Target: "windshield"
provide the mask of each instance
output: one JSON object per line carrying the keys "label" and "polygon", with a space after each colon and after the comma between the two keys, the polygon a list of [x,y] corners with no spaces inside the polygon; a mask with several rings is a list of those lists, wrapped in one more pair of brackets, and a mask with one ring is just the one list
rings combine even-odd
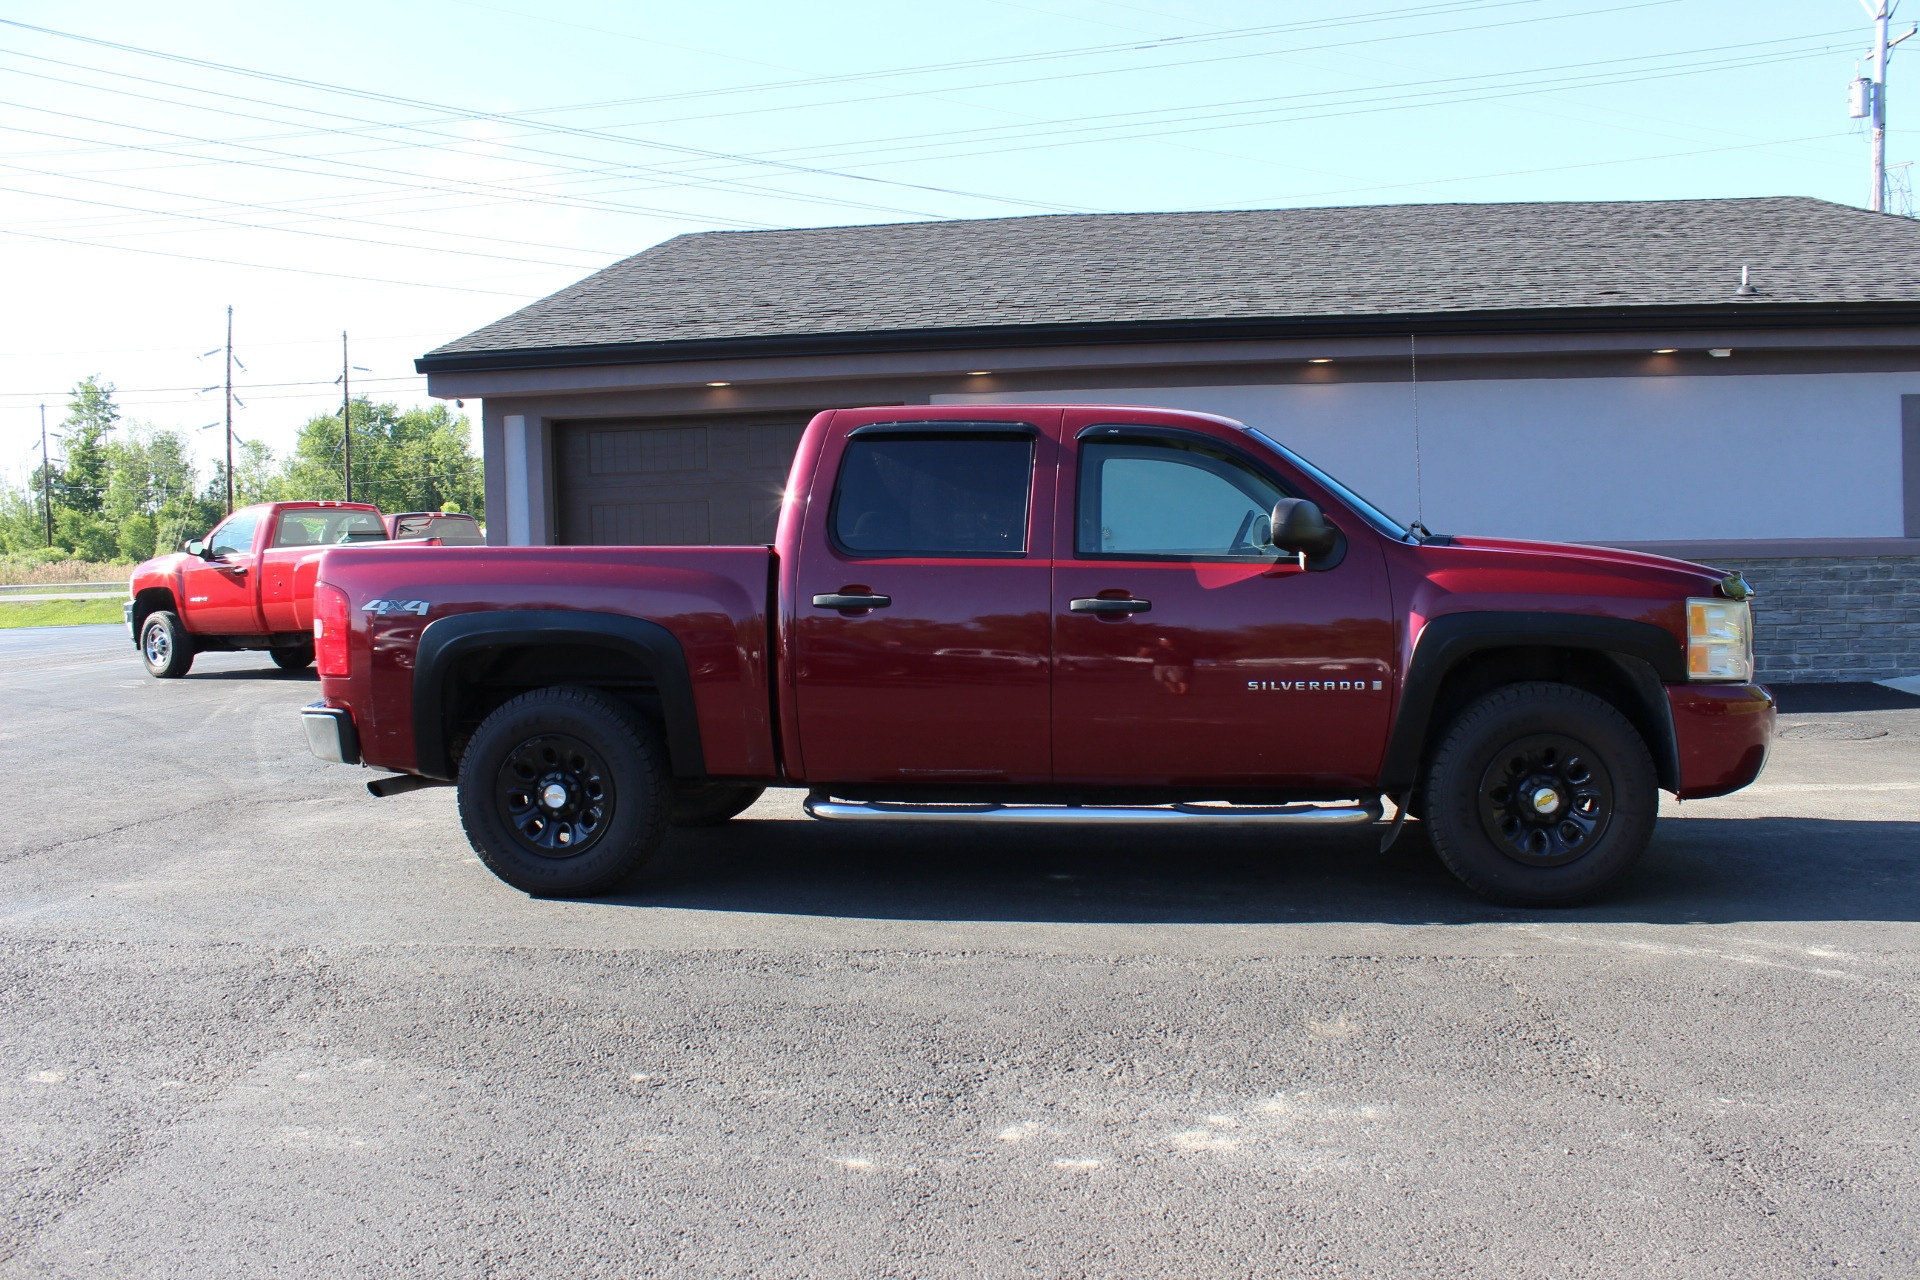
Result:
{"label": "windshield", "polygon": [[1315,481],[1319,485],[1335,494],[1383,534],[1403,539],[1413,536],[1410,527],[1398,521],[1339,481],[1259,429],[1246,426],[1246,430]]}

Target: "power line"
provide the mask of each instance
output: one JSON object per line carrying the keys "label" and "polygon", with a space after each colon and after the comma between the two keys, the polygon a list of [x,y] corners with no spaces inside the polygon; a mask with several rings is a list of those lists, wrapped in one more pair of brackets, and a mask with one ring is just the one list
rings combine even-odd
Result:
{"label": "power line", "polygon": [[[412,245],[272,224],[250,223],[218,218],[203,214],[149,209],[51,192],[1,187],[5,192],[158,216],[205,222],[244,229],[280,232],[376,246],[490,259],[578,271],[586,269],[579,265],[427,245]],[[0,163],[0,167],[47,177],[96,182],[102,181],[26,169],[20,166]],[[102,185],[163,195],[170,193],[103,181]],[[271,212],[280,212],[267,206],[242,204],[237,207],[261,209]]]}
{"label": "power line", "polygon": [[[235,383],[235,390],[313,386],[333,386],[335,381],[309,381],[251,384]],[[198,390],[193,387],[176,387],[138,388],[115,388],[113,395],[159,393]],[[410,374],[361,379],[357,382],[425,381],[427,375]],[[63,390],[23,392],[0,392],[0,396],[59,396],[72,394],[71,388]],[[256,346],[274,344],[252,344]]]}
{"label": "power line", "polygon": [[432,288],[525,299],[528,295],[449,284],[436,284],[412,281],[402,281],[270,264],[248,263],[149,249],[48,236],[0,228],[0,233],[39,241],[136,253],[257,270],[268,270],[413,288]]}

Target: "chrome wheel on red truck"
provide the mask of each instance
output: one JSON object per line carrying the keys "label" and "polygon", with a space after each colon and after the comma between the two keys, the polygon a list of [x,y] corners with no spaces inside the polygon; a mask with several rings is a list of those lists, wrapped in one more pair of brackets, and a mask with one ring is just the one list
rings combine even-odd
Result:
{"label": "chrome wheel on red truck", "polygon": [[1657,812],[1657,781],[1650,755],[1635,729],[1614,707],[1590,693],[1567,685],[1539,682],[1503,687],[1470,704],[1449,727],[1433,759],[1426,790],[1426,820],[1436,852],[1460,881],[1492,901],[1521,906],[1568,906],[1591,897],[1632,866],[1648,844]]}
{"label": "chrome wheel on red truck", "polygon": [[507,883],[532,894],[590,896],[615,890],[648,860],[664,835],[674,795],[663,749],[651,727],[605,694],[586,688],[551,688],[525,694],[499,707],[476,729],[459,769],[458,805],[470,841],[485,865]]}
{"label": "chrome wheel on red truck", "polygon": [[191,668],[195,654],[192,637],[184,630],[175,614],[164,610],[149,614],[142,627],[140,648],[143,662],[149,674],[157,678],[177,678],[185,675]]}

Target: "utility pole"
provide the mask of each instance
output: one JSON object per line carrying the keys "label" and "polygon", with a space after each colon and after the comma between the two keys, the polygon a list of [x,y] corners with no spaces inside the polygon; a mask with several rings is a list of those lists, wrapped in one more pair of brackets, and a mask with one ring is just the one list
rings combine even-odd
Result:
{"label": "utility pole", "polygon": [[342,415],[343,431],[343,467],[345,500],[351,502],[353,498],[351,460],[351,433],[348,340],[347,331],[342,331],[342,368],[341,383],[343,390]]}
{"label": "utility pole", "polygon": [[1875,24],[1874,47],[1868,52],[1872,60],[1870,77],[1857,78],[1852,85],[1851,112],[1853,118],[1871,118],[1871,173],[1870,210],[1885,213],[1887,206],[1887,181],[1885,149],[1886,119],[1886,77],[1891,49],[1915,33],[1912,29],[1897,38],[1889,39],[1889,24],[1899,0],[1861,0],[1861,4]]}
{"label": "utility pole", "polygon": [[50,487],[50,475],[51,467],[47,439],[45,405],[41,403],[40,408],[41,441],[43,457],[42,476],[43,507],[46,535],[46,544],[50,549],[53,544],[53,532],[51,514]]}
{"label": "utility pole", "polygon": [[234,509],[235,497],[233,445],[233,344],[232,339],[233,309],[230,304],[227,309],[227,326],[225,350],[225,425],[227,514],[231,515]]}

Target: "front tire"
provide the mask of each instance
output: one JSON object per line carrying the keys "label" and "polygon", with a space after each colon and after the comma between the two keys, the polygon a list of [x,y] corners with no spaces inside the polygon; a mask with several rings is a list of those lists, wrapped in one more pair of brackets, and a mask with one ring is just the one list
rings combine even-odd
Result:
{"label": "front tire", "polygon": [[683,784],[676,788],[671,820],[674,826],[693,827],[715,826],[724,823],[747,809],[764,794],[765,787],[743,784],[708,782]]}
{"label": "front tire", "polygon": [[289,648],[275,648],[270,651],[271,658],[280,669],[290,671],[302,670],[313,663],[315,656],[315,651],[312,644]]}
{"label": "front tire", "polygon": [[628,709],[594,689],[566,687],[538,690],[513,699],[492,712],[474,733],[463,756],[458,784],[458,808],[469,840],[484,864],[505,882],[532,895],[593,897],[616,890],[653,855],[665,833],[672,802],[672,784],[664,749],[655,732]]}
{"label": "front tire", "polygon": [[1499,904],[1529,907],[1564,907],[1591,899],[1634,865],[1650,840],[1658,810],[1658,783],[1651,757],[1639,734],[1618,710],[1594,695],[1567,685],[1538,682],[1501,687],[1472,704],[1448,728],[1435,754],[1424,786],[1425,818],[1433,846],[1446,867],[1475,893]]}
{"label": "front tire", "polygon": [[149,615],[142,626],[140,647],[143,663],[149,675],[163,679],[178,678],[186,675],[193,665],[195,653],[193,640],[173,612],[158,611]]}

